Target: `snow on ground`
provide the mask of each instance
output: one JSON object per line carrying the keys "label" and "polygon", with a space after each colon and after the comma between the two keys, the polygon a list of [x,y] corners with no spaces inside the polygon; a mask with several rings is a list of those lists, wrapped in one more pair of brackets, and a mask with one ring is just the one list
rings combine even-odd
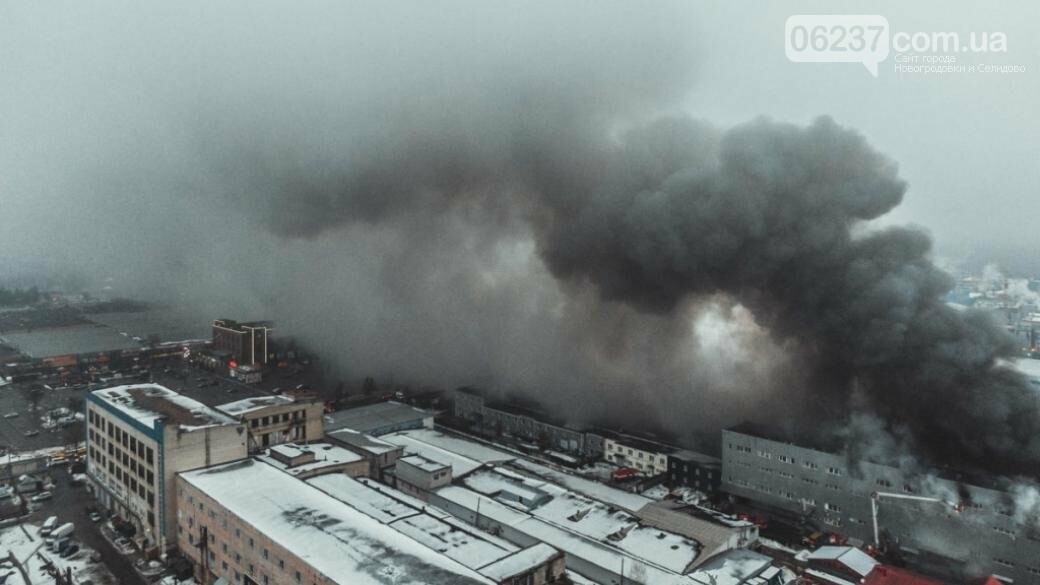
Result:
{"label": "snow on ground", "polygon": [[[43,546],[44,540],[39,534],[39,527],[31,524],[0,529],[0,556],[7,557],[10,552],[21,562],[34,583],[51,582],[45,571],[48,562],[52,563],[63,572],[70,567],[77,583],[90,578],[96,585],[116,585],[116,580],[103,564],[90,562],[91,549],[83,548],[69,558],[63,559]],[[6,578],[5,585],[26,585],[19,571],[15,568],[0,570],[0,579]]]}
{"label": "snow on ground", "polygon": [[670,491],[665,486],[658,484],[642,492],[642,495],[648,498],[659,501],[662,500],[669,495]]}

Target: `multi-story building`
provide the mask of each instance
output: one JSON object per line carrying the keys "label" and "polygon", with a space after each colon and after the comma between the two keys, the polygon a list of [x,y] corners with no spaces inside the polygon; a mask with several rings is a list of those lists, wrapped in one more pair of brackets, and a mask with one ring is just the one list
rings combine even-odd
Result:
{"label": "multi-story building", "polygon": [[388,585],[400,583],[422,583],[430,585],[501,585],[554,583],[563,578],[565,558],[557,549],[541,544],[520,548],[471,528],[445,514],[385,486],[370,486],[367,480],[357,480],[341,474],[324,475],[304,482],[254,458],[180,475],[177,486],[178,507],[177,530],[179,547],[195,567],[195,577],[205,585],[218,582],[248,585]]}
{"label": "multi-story building", "polygon": [[212,332],[212,344],[214,350],[229,352],[232,359],[239,365],[246,365],[267,364],[273,353],[270,341],[273,331],[269,322],[262,321],[243,323],[228,319],[217,319],[213,321]]}
{"label": "multi-story building", "polygon": [[91,487],[99,503],[130,523],[135,529],[135,539],[146,548],[157,547],[163,551],[176,543],[174,515],[176,501],[173,492],[176,473],[243,458],[247,455],[245,427],[237,421],[192,399],[159,385],[141,384],[114,387],[95,391],[86,395],[87,449],[87,472]]}
{"label": "multi-story building", "polygon": [[655,476],[669,473],[669,456],[679,451],[676,447],[619,433],[609,433],[605,432],[600,433],[604,436],[604,457],[607,461],[623,467],[635,469],[649,476]]}
{"label": "multi-story building", "polygon": [[708,493],[713,493],[717,491],[721,483],[721,459],[704,454],[686,450],[680,450],[667,454],[668,464],[668,475],[667,480],[670,485],[681,487],[687,487]]}
{"label": "multi-story building", "polygon": [[[938,555],[955,576],[997,575],[1017,584],[1040,585],[1040,521],[1022,515],[1013,496],[990,479],[944,474],[912,474],[890,466],[850,458],[841,453],[840,446],[817,447],[778,432],[747,424],[722,431],[723,470],[722,489],[735,496],[794,514],[824,530],[836,532],[867,542],[873,542],[872,499],[877,508],[877,530],[881,541],[900,549],[908,563],[932,564],[927,558]],[[930,498],[925,502],[900,496]]]}
{"label": "multi-story building", "polygon": [[249,432],[249,453],[254,453],[275,445],[290,443],[304,443],[322,440],[324,433],[324,407],[318,400],[300,399],[284,395],[273,395],[249,398],[217,406],[216,409],[244,424]]}

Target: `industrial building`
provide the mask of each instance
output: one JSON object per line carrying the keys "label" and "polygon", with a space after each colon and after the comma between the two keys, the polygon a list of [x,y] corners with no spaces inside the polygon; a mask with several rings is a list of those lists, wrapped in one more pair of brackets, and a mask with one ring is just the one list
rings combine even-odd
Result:
{"label": "industrial building", "polygon": [[[758,540],[757,528],[751,523],[712,517],[708,513],[683,504],[668,505],[557,469],[452,434],[424,429],[394,433],[381,439],[404,447],[405,453],[397,468],[399,486],[404,459],[416,458],[416,467],[425,467],[426,486],[419,498],[485,531],[489,531],[521,547],[542,541],[565,553],[568,569],[598,583],[713,585],[749,582],[770,568],[769,559],[742,549]],[[439,483],[432,479],[433,474],[450,472],[451,483]],[[738,563],[734,555],[750,555]],[[716,562],[719,574],[710,571]]]}
{"label": "industrial building", "polygon": [[562,553],[545,545],[518,547],[455,521],[448,515],[383,486],[374,486],[341,474],[323,475],[304,482],[260,461],[251,459],[182,474],[176,491],[179,499],[178,534],[180,547],[194,564],[196,578],[205,585],[217,582],[254,584],[298,584],[387,585],[397,583],[459,585],[532,583],[539,585],[556,582],[563,576],[565,562]]}
{"label": "industrial building", "polygon": [[269,322],[263,321],[241,323],[228,319],[215,319],[212,326],[212,348],[214,352],[227,352],[231,360],[237,365],[248,365],[267,364],[273,355],[274,350],[271,341],[273,330]]}
{"label": "industrial building", "polygon": [[388,481],[387,475],[395,466],[397,461],[403,454],[404,448],[363,433],[349,429],[343,429],[326,434],[326,439],[331,443],[347,448],[361,455],[368,462],[370,477],[379,481]]}
{"label": "industrial building", "polygon": [[452,413],[455,418],[466,422],[469,431],[489,438],[498,438],[504,435],[528,442],[542,451],[557,451],[578,457],[597,458],[604,452],[603,438],[598,434],[582,427],[557,420],[546,413],[531,406],[493,402],[488,402],[483,392],[471,387],[462,387],[453,392]]}
{"label": "industrial building", "polygon": [[319,401],[302,399],[284,395],[273,395],[253,397],[220,405],[216,409],[244,424],[249,434],[249,453],[255,453],[272,446],[291,442],[302,443],[321,440],[324,434],[324,407]]}
{"label": "industrial building", "polygon": [[136,540],[146,549],[156,547],[160,550],[171,548],[176,543],[175,498],[173,494],[176,474],[181,471],[205,467],[243,458],[247,456],[247,432],[241,423],[192,399],[156,384],[139,384],[102,389],[86,394],[87,470],[91,488],[100,505],[116,514],[134,527]]}
{"label": "industrial building", "polygon": [[991,574],[1018,584],[1040,584],[1040,526],[1035,518],[1023,518],[1016,510],[1013,494],[974,478],[964,476],[916,475],[869,461],[851,460],[836,448],[819,448],[776,431],[751,425],[743,425],[722,431],[723,490],[737,497],[791,513],[825,531],[836,532],[866,543],[875,541],[875,521],[878,539],[890,547],[897,547],[910,564],[934,555],[944,559],[942,564],[961,577]]}
{"label": "industrial building", "polygon": [[349,429],[371,435],[377,436],[404,430],[424,428],[433,428],[434,420],[434,413],[394,401],[387,401],[333,412],[325,416],[325,432],[330,433],[343,429]]}
{"label": "industrial building", "polygon": [[722,473],[722,462],[719,458],[683,449],[668,454],[667,482],[672,486],[692,488],[705,493],[714,493],[720,488]]}

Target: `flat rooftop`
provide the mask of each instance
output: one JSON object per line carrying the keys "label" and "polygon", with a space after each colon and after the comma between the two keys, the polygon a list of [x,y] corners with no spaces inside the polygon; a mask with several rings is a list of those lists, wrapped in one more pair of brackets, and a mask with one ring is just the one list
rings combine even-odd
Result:
{"label": "flat rooftop", "polygon": [[325,416],[325,431],[330,432],[346,428],[366,433],[371,433],[384,428],[433,417],[433,413],[394,401],[388,401],[334,412]]}
{"label": "flat rooftop", "polygon": [[414,455],[408,455],[399,459],[399,462],[403,462],[428,472],[432,472],[449,468],[448,464],[443,463],[426,458],[420,455],[412,454]]}
{"label": "flat rooftop", "polygon": [[237,421],[228,416],[189,397],[180,394],[158,384],[132,384],[96,390],[92,393],[94,397],[144,425],[154,428],[159,420],[188,430],[213,426],[238,425]]}
{"label": "flat rooftop", "polygon": [[[297,476],[326,468],[333,468],[363,460],[363,456],[344,448],[324,443],[316,443],[312,444],[284,444],[271,447],[263,454],[257,456],[258,459],[291,475]],[[314,460],[306,463],[290,466],[273,456],[275,454],[291,459],[303,455],[313,454]]]}
{"label": "flat rooftop", "polygon": [[386,525],[312,486],[259,461],[246,460],[181,474],[183,480],[202,491],[243,521],[300,557],[332,581],[345,585],[389,585],[403,583],[422,583],[432,585],[469,585],[494,583],[474,570]]}
{"label": "flat rooftop", "polygon": [[341,429],[341,430],[328,433],[325,436],[332,441],[339,442],[359,450],[375,455],[380,455],[402,448],[399,446],[391,443],[363,433],[349,429]]}
{"label": "flat rooftop", "polygon": [[214,408],[233,417],[241,416],[267,407],[285,405],[294,403],[296,401],[291,397],[280,395],[272,395],[268,396],[262,396],[252,397],[219,405]]}

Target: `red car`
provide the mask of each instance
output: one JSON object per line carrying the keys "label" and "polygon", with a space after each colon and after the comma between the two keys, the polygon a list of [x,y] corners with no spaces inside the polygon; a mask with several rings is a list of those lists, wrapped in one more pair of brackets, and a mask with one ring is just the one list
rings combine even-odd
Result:
{"label": "red car", "polygon": [[628,479],[635,477],[640,473],[636,470],[631,468],[621,468],[616,470],[611,473],[611,480],[618,481]]}

